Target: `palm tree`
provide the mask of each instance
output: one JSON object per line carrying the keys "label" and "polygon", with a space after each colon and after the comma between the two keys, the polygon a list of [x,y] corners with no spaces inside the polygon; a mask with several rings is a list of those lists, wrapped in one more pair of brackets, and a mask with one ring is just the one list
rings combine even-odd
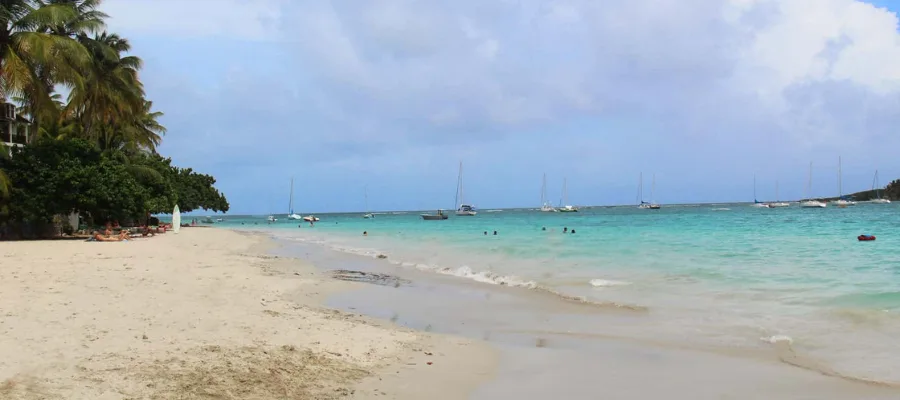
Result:
{"label": "palm tree", "polygon": [[55,21],[57,24],[49,25],[42,28],[50,33],[58,36],[74,38],[79,34],[92,33],[100,33],[105,27],[105,19],[110,17],[97,9],[103,0],[38,0],[42,6],[57,5],[71,6],[74,10],[74,15],[70,18],[65,20]]}
{"label": "palm tree", "polygon": [[71,4],[44,4],[38,0],[1,0],[0,5],[0,100],[5,100],[17,94],[23,94],[29,96],[34,104],[46,104],[50,92],[36,84],[40,81],[37,73],[42,69],[57,71],[55,78],[57,83],[74,84],[75,76],[73,66],[85,62],[88,55],[80,44],[70,38],[53,35],[39,30],[43,27],[61,25],[76,18],[76,8]]}
{"label": "palm tree", "polygon": [[39,7],[69,7],[75,12],[48,22],[44,25],[37,27],[37,31],[54,36],[54,39],[68,43],[75,51],[73,55],[71,51],[65,54],[57,53],[51,63],[34,63],[30,66],[35,72],[37,80],[24,89],[25,94],[21,100],[23,114],[31,116],[34,131],[38,131],[43,121],[52,120],[61,116],[61,107],[55,107],[50,101],[56,102],[57,98],[47,98],[54,96],[55,85],[62,84],[71,87],[83,83],[79,71],[85,69],[91,55],[75,39],[77,35],[98,32],[105,28],[104,20],[108,15],[96,9],[102,0],[36,0]]}
{"label": "palm tree", "polygon": [[142,149],[152,152],[154,152],[161,142],[162,136],[168,131],[165,127],[159,123],[158,119],[164,115],[161,111],[152,111],[152,101],[144,100],[143,105],[141,110],[132,121],[124,127],[124,133],[131,143]]}
{"label": "palm tree", "polygon": [[144,102],[144,93],[142,84],[138,78],[138,71],[142,65],[142,60],[135,56],[122,56],[131,49],[127,40],[116,35],[104,32],[93,37],[79,34],[78,39],[92,56],[92,61],[82,73],[83,83],[72,87],[64,115],[77,119],[84,131],[85,136],[102,142],[104,136],[111,135],[110,128],[131,120],[143,110]]}

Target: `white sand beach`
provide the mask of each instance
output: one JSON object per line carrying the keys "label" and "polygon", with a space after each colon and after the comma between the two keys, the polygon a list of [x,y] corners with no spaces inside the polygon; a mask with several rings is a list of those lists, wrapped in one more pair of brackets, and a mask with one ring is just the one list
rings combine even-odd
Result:
{"label": "white sand beach", "polygon": [[[600,393],[615,399],[672,398],[683,399],[793,399],[896,398],[896,388],[849,381],[788,363],[676,348],[613,337],[581,337],[575,332],[556,332],[554,315],[571,312],[573,305],[537,294],[488,285],[441,283],[449,277],[430,279],[419,272],[404,276],[418,283],[396,287],[337,280],[299,259],[270,255],[277,243],[262,235],[207,228],[188,228],[181,233],[109,243],[68,240],[0,243],[0,399],[386,399],[409,400],[595,398]],[[356,313],[362,312],[388,319],[421,328],[420,332]],[[339,256],[326,266],[354,265],[355,259]],[[543,332],[525,331],[519,322],[540,322]],[[344,312],[322,306],[326,297],[340,304]],[[435,331],[459,334],[455,337],[425,331],[433,325]],[[626,316],[617,323],[631,323]]]}
{"label": "white sand beach", "polygon": [[319,304],[327,293],[354,288],[355,283],[333,280],[298,260],[266,256],[268,238],[218,229],[195,228],[113,244],[70,240],[1,243],[0,254],[0,399],[192,399],[197,398],[250,399],[329,399],[334,398],[453,399],[464,398],[481,383],[491,378],[497,362],[496,352],[481,342],[404,329],[363,316],[326,309]]}

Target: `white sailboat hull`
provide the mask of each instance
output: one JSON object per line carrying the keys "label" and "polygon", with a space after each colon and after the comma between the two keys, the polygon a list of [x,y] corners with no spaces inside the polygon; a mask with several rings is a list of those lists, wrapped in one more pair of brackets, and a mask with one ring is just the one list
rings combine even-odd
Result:
{"label": "white sailboat hull", "polygon": [[789,207],[790,205],[789,203],[783,202],[777,202],[769,204],[770,209],[771,208],[776,208]]}
{"label": "white sailboat hull", "polygon": [[297,214],[291,214],[286,217],[290,220],[301,220],[302,218],[303,217]]}
{"label": "white sailboat hull", "polygon": [[891,202],[890,200],[881,198],[882,199],[874,199],[870,200],[870,203],[877,204],[890,204]]}
{"label": "white sailboat hull", "polygon": [[826,203],[819,201],[812,200],[810,201],[805,201],[800,203],[800,207],[803,208],[825,208],[827,207]]}
{"label": "white sailboat hull", "polygon": [[475,211],[464,211],[460,210],[455,212],[455,215],[460,216],[473,216],[477,215],[477,212]]}
{"label": "white sailboat hull", "polygon": [[835,206],[842,207],[850,206],[854,206],[858,203],[854,201],[842,200],[836,200],[831,203]]}

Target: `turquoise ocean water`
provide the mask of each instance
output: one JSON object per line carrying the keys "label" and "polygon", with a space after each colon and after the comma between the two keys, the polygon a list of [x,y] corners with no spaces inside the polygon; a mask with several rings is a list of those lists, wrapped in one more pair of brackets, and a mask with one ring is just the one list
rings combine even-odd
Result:
{"label": "turquoise ocean water", "polygon": [[[283,240],[319,244],[338,251],[370,256],[385,254],[388,261],[404,267],[426,270],[490,284],[508,285],[580,298],[600,308],[651,316],[641,330],[609,325],[603,331],[700,345],[757,348],[786,343],[824,368],[849,376],[900,383],[900,363],[894,340],[900,336],[900,205],[862,204],[849,208],[801,209],[795,204],[788,208],[761,209],[742,204],[666,206],[660,210],[640,210],[633,206],[587,208],[578,213],[544,213],[534,210],[481,210],[476,217],[452,217],[444,221],[423,221],[417,212],[375,214],[375,219],[363,219],[361,214],[321,214],[316,227],[278,215],[279,221],[269,225],[264,216],[228,217],[216,226],[264,230]],[[857,242],[860,233],[878,236],[875,242]],[[564,227],[577,233],[563,233]]]}

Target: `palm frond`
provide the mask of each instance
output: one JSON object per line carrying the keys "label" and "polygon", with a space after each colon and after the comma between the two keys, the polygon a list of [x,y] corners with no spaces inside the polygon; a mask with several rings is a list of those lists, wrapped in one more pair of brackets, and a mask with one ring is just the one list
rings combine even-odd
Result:
{"label": "palm frond", "polygon": [[12,27],[14,32],[22,32],[35,31],[41,27],[50,26],[54,26],[62,24],[77,17],[77,10],[69,4],[48,4],[36,8],[32,8],[31,11],[12,21]]}

